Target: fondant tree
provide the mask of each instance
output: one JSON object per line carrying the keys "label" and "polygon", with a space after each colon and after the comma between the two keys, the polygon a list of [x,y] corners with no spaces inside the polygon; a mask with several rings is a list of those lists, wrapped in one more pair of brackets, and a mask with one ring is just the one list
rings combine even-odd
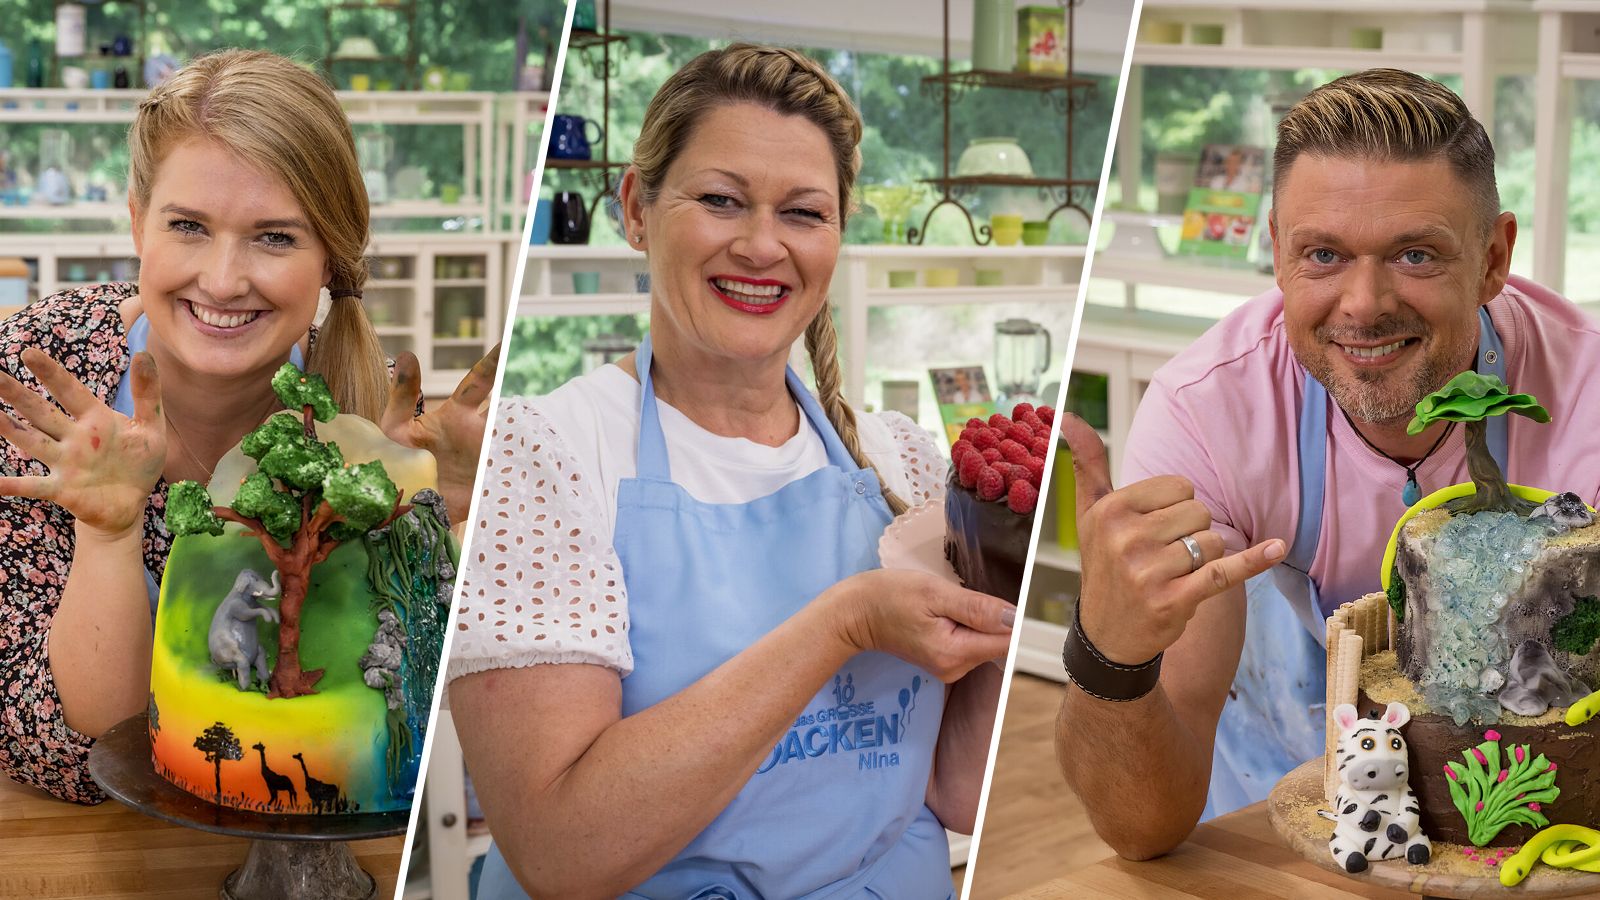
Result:
{"label": "fondant tree", "polygon": [[1408,425],[1407,434],[1415,435],[1437,421],[1465,422],[1468,470],[1476,489],[1473,495],[1449,501],[1445,508],[1453,514],[1468,514],[1483,511],[1515,512],[1526,517],[1538,505],[1511,494],[1499,466],[1487,447],[1487,419],[1514,412],[1542,423],[1550,422],[1550,414],[1529,394],[1510,394],[1506,384],[1494,375],[1482,375],[1470,371],[1459,374],[1440,390],[1426,396],[1417,404],[1415,416]]}
{"label": "fondant tree", "polygon": [[277,657],[269,683],[268,697],[294,697],[312,693],[324,670],[302,671],[298,650],[302,607],[307,597],[312,567],[326,559],[340,543],[357,537],[409,511],[400,501],[400,493],[379,461],[353,465],[346,463],[336,443],[319,441],[315,423],[331,421],[339,412],[323,379],[287,363],[275,374],[271,385],[288,411],[276,414],[244,437],[241,450],[258,464],[258,470],[242,480],[230,507],[214,506],[206,488],[195,481],[178,482],[169,489],[166,522],[173,535],[222,534],[224,520],[243,524],[259,541],[280,574],[282,585]]}
{"label": "fondant tree", "polygon": [[220,765],[223,760],[236,761],[242,758],[242,747],[236,737],[224,723],[216,722],[195,739],[194,747],[203,753],[205,761],[214,765],[215,777],[216,801],[220,804],[222,795],[220,785]]}

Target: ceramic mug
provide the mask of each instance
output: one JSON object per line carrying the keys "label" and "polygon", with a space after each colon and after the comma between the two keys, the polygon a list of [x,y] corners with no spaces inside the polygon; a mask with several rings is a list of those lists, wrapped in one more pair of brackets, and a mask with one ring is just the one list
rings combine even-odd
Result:
{"label": "ceramic mug", "polygon": [[[553,116],[548,156],[555,159],[588,160],[592,158],[592,144],[603,140],[604,130],[597,124],[581,116],[558,114]],[[593,138],[588,137],[586,131],[591,125],[596,132]]]}
{"label": "ceramic mug", "polygon": [[1049,227],[1048,221],[1024,221],[1022,225],[1022,241],[1025,245],[1038,246],[1046,244],[1048,239]]}
{"label": "ceramic mug", "polygon": [[599,292],[600,272],[574,272],[572,275],[575,293],[582,294],[595,294]]}
{"label": "ceramic mug", "polygon": [[581,194],[569,190],[555,193],[552,202],[552,209],[550,241],[556,244],[586,244],[589,238],[590,222],[587,205]]}

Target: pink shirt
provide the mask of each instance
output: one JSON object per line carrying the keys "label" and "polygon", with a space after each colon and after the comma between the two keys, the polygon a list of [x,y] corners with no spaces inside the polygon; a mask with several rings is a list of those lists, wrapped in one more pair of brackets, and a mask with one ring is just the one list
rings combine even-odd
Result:
{"label": "pink shirt", "polygon": [[[1299,514],[1297,426],[1305,373],[1290,349],[1283,322],[1283,294],[1275,289],[1246,302],[1157,372],[1139,407],[1129,434],[1120,483],[1126,485],[1161,473],[1190,478],[1231,552],[1277,536],[1292,545]],[[1488,309],[1507,356],[1507,382],[1514,391],[1533,394],[1552,415],[1545,426],[1518,415],[1509,415],[1509,482],[1550,490],[1575,492],[1592,506],[1600,499],[1600,465],[1594,458],[1600,439],[1600,325],[1558,294],[1514,276]],[[1330,402],[1324,507],[1312,574],[1325,610],[1378,589],[1382,556],[1395,522],[1406,508],[1401,498],[1406,470],[1367,447]],[[1416,475],[1423,494],[1468,480],[1463,428],[1455,428],[1438,451],[1420,466]]]}

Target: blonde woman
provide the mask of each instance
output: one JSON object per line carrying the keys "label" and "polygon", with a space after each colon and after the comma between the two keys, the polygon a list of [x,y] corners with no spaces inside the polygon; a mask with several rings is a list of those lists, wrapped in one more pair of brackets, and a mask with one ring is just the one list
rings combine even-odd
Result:
{"label": "blonde woman", "polygon": [[[826,301],[858,161],[861,120],[842,90],[817,63],[789,50],[739,45],[700,56],[666,82],[652,102],[621,190],[628,241],[647,255],[652,284],[650,336],[634,355],[534,400],[508,399],[499,408],[450,669],[454,718],[497,845],[485,867],[480,897],[812,897],[948,898],[952,889],[945,829],[972,830],[1001,672],[984,661],[1005,655],[1014,607],[919,573],[879,569],[876,543],[894,514],[941,493],[945,464],[929,435],[898,414],[857,417],[840,397],[834,330]],[[816,397],[785,367],[790,349],[803,333],[816,374]]]}
{"label": "blonde woman", "polygon": [[[434,452],[451,517],[465,516],[486,420],[477,410],[492,385],[493,359],[485,360],[440,409],[415,418],[420,383],[415,357],[399,360],[393,386],[386,385],[385,362],[360,302],[369,207],[348,123],[328,85],[287,59],[261,52],[227,51],[196,59],[143,101],[130,132],[129,206],[140,271],[138,284],[108,284],[45,297],[0,326],[0,624],[0,770],[71,802],[94,803],[104,799],[86,772],[92,740],[147,705],[155,594],[171,544],[161,521],[167,482],[209,479],[219,458],[278,406],[269,378],[288,359],[324,375],[342,408],[380,422],[393,439]],[[313,325],[323,295],[332,303],[319,329]]]}

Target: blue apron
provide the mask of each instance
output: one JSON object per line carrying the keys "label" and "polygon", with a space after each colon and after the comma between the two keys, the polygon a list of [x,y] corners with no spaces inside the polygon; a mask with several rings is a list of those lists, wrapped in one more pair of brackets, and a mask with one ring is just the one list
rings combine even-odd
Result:
{"label": "blue apron", "polygon": [[[129,368],[124,372],[110,406],[115,411],[130,418],[135,415],[132,379],[132,359],[134,355],[147,349],[151,324],[142,313],[128,329],[125,337],[128,351]],[[146,584],[153,624],[155,619],[159,598],[159,587],[153,574],[146,569]],[[290,361],[304,369],[303,357],[297,344],[291,346]]]}
{"label": "blue apron", "polygon": [[[940,900],[953,896],[945,831],[924,804],[945,696],[938,679],[892,656],[870,651],[853,657],[812,699],[731,803],[667,865],[626,897],[677,900],[883,897]],[[634,672],[623,680],[622,715],[632,715],[680,692],[784,622],[826,589],[853,574],[879,567],[877,540],[892,518],[873,470],[856,466],[819,405],[790,369],[787,386],[826,448],[829,465],[758,500],[737,504],[702,503],[673,482],[650,371],[652,346],[647,336],[635,357],[642,383],[637,477],[620,482],[614,540],[627,588]],[[522,897],[497,849],[485,862],[480,898]]]}
{"label": "blue apron", "polygon": [[[1322,755],[1325,748],[1326,657],[1326,617],[1335,611],[1322,604],[1317,586],[1308,573],[1315,558],[1324,506],[1329,401],[1325,388],[1307,372],[1298,428],[1299,519],[1292,544],[1282,564],[1246,582],[1247,620],[1245,640],[1233,686],[1218,723],[1209,794],[1201,822],[1264,799],[1278,780],[1302,762]],[[1480,338],[1477,371],[1505,379],[1505,350],[1485,308],[1480,307]],[[1487,422],[1487,444],[1502,471],[1506,472],[1508,437],[1506,417],[1498,416]]]}

